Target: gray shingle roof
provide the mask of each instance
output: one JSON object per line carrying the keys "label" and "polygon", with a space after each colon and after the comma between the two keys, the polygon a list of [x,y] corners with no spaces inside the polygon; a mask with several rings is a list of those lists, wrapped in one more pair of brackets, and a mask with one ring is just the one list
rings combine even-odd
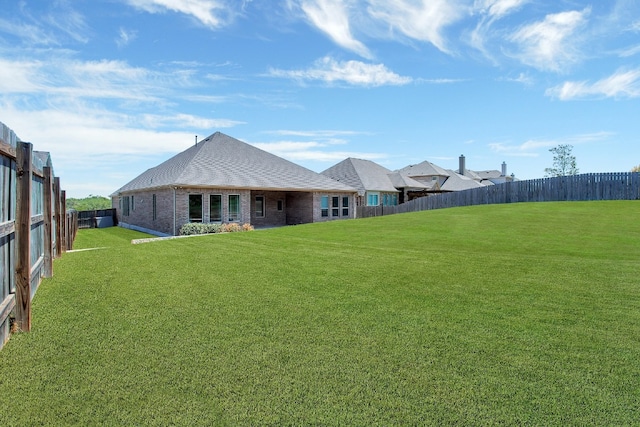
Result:
{"label": "gray shingle roof", "polygon": [[430,189],[433,187],[424,184],[399,172],[393,172],[388,175],[394,187],[398,189],[403,188],[416,189]]}
{"label": "gray shingle roof", "polygon": [[428,161],[424,161],[420,163],[415,165],[410,165],[406,167],[399,170],[398,172],[410,177],[429,176],[439,176],[446,177],[450,175],[451,171],[448,171]]}
{"label": "gray shingle roof", "polygon": [[364,195],[365,191],[398,192],[391,181],[389,175],[391,171],[374,162],[367,160],[352,158],[348,158],[320,173],[332,179],[346,184],[357,189],[360,195]]}
{"label": "gray shingle roof", "polygon": [[475,171],[476,174],[482,179],[492,179],[499,178],[504,175],[502,175],[501,171],[495,170],[487,170],[483,171]]}
{"label": "gray shingle roof", "polygon": [[468,189],[483,187],[483,185],[472,179],[468,177],[459,174],[451,170],[449,171],[450,175],[440,189],[443,191],[460,191]]}
{"label": "gray shingle roof", "polygon": [[170,186],[230,188],[245,189],[262,189],[286,191],[321,191],[356,192],[354,188],[312,171],[224,134],[217,132],[202,141],[153,168],[146,171],[116,191],[118,193]]}

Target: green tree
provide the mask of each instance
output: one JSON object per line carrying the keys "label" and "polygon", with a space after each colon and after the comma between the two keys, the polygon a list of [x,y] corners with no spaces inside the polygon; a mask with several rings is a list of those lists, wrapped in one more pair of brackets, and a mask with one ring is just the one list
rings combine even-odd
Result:
{"label": "green tree", "polygon": [[577,175],[579,172],[576,162],[576,158],[572,153],[573,145],[562,144],[548,150],[554,154],[553,161],[553,167],[549,168],[545,168],[545,177],[554,177],[572,175]]}
{"label": "green tree", "polygon": [[81,199],[68,198],[66,201],[66,207],[69,209],[73,209],[79,211],[110,209],[112,206],[111,201],[109,198],[101,196],[89,195],[88,197]]}
{"label": "green tree", "polygon": [[634,166],[631,170],[631,172],[640,172],[640,165],[636,165],[638,166]]}

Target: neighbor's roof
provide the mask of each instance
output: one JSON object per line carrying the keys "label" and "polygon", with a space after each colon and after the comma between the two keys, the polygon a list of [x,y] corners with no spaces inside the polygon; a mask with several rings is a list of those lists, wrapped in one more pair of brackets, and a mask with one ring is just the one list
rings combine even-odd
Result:
{"label": "neighbor's roof", "polygon": [[146,171],[119,189],[116,193],[170,186],[279,190],[284,191],[322,191],[355,192],[355,189],[243,142],[222,133],[217,132],[157,166]]}
{"label": "neighbor's roof", "polygon": [[503,176],[501,172],[502,171],[494,170],[487,170],[483,171],[476,171],[475,173],[482,179],[494,179],[499,178]]}
{"label": "neighbor's roof", "polygon": [[394,187],[398,189],[402,188],[421,189],[430,189],[434,186],[429,186],[422,183],[410,177],[399,172],[393,172],[388,175]]}
{"label": "neighbor's roof", "polygon": [[398,192],[391,181],[389,175],[391,171],[376,163],[369,160],[358,159],[354,158],[348,158],[320,173],[332,179],[346,184],[357,189],[359,194],[363,195],[367,191]]}
{"label": "neighbor's roof", "polygon": [[459,191],[468,189],[484,187],[485,186],[476,181],[468,177],[459,174],[451,170],[449,172],[449,176],[441,188],[442,191]]}
{"label": "neighbor's roof", "polygon": [[448,171],[428,161],[424,161],[418,164],[406,166],[398,171],[403,174],[410,177],[425,176],[441,176],[446,177],[450,175],[451,171]]}

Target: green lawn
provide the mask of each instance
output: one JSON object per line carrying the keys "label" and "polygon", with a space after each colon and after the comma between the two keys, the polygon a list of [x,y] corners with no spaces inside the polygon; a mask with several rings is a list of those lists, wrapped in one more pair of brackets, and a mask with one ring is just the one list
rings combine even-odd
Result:
{"label": "green lawn", "polygon": [[33,302],[33,332],[15,335],[0,353],[0,425],[231,425],[638,425],[640,418],[640,201],[517,204],[473,207],[219,235],[202,236],[130,245],[141,234],[117,228],[80,231],[74,248],[107,247],[99,250],[68,253],[54,263],[54,278],[44,281]]}

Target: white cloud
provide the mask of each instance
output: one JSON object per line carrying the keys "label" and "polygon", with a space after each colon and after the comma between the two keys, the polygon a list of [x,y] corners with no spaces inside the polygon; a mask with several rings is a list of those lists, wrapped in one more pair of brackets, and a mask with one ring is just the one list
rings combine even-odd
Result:
{"label": "white cloud", "polygon": [[121,48],[126,46],[130,43],[137,38],[137,32],[135,31],[128,31],[121,27],[119,30],[118,35],[115,42],[116,42],[117,46]]}
{"label": "white cloud", "polygon": [[459,1],[453,0],[436,0],[419,2],[404,0],[368,0],[370,15],[383,23],[393,30],[398,31],[405,36],[412,39],[430,43],[443,52],[450,53],[450,49],[443,33],[446,27],[456,22],[468,13],[468,7]]}
{"label": "white cloud", "polygon": [[520,8],[531,0],[476,0],[474,7],[492,18],[499,19],[507,15]]}
{"label": "white cloud", "polygon": [[602,142],[607,140],[614,135],[610,132],[594,132],[596,133],[581,134],[555,139],[532,139],[518,145],[501,142],[488,144],[490,149],[495,152],[506,156],[521,157],[539,157],[541,149],[546,149],[563,144],[575,145],[594,142]]}
{"label": "white cloud", "polygon": [[66,2],[59,2],[58,4],[64,5],[60,11],[57,10],[46,17],[45,22],[51,27],[57,29],[77,42],[84,43],[88,43],[90,30],[85,20],[84,16],[68,6]]}
{"label": "white cloud", "polygon": [[325,163],[335,163],[350,157],[372,160],[388,158],[388,155],[383,153],[357,152],[349,151],[333,151],[329,149],[321,149],[326,147],[324,143],[312,142],[279,141],[268,143],[253,143],[252,145],[269,152],[292,161],[311,161]]}
{"label": "white cloud", "polygon": [[640,53],[640,44],[635,46],[630,47],[620,50],[618,53],[620,57],[624,58],[634,56]]}
{"label": "white cloud", "polygon": [[530,1],[528,0],[476,0],[474,4],[474,13],[480,14],[481,17],[475,29],[470,32],[469,41],[471,46],[483,53],[485,57],[495,62],[493,55],[486,46],[489,43],[494,40],[502,40],[504,36],[500,31],[493,30],[494,24],[504,17],[516,11]]}
{"label": "white cloud", "polygon": [[519,45],[520,51],[515,55],[523,63],[542,70],[561,71],[566,67],[580,61],[582,56],[578,49],[578,45],[580,38],[579,30],[585,25],[591,9],[587,8],[581,11],[571,11],[547,15],[543,21],[538,22],[524,26],[511,36],[510,40]]}
{"label": "white cloud", "polygon": [[308,131],[290,130],[278,130],[274,131],[268,131],[264,133],[268,133],[286,136],[291,136],[321,138],[333,138],[337,136],[348,136],[368,134],[369,133],[354,131],[330,130],[312,130]]}
{"label": "white cloud", "polygon": [[326,34],[337,44],[366,58],[370,59],[372,56],[367,47],[362,43],[355,39],[351,31],[347,4],[341,0],[304,0],[300,5],[302,10],[313,25]]}
{"label": "white cloud", "polygon": [[207,27],[215,28],[219,28],[227,24],[225,17],[231,15],[231,10],[223,1],[217,0],[126,0],[132,6],[150,13],[162,13],[168,10],[169,11],[180,13],[191,16]]}
{"label": "white cloud", "polygon": [[20,94],[43,98],[55,103],[57,97],[66,102],[74,98],[113,99],[122,101],[161,102],[161,95],[169,93],[176,88],[185,88],[194,84],[191,70],[152,71],[146,68],[132,67],[125,62],[116,60],[86,61],[75,60],[60,52],[53,51],[50,57],[30,60],[13,59],[9,60],[0,59],[0,92],[7,94]]}
{"label": "white cloud", "polygon": [[625,71],[620,70],[608,77],[600,80],[594,83],[589,83],[585,81],[568,81],[558,86],[551,88],[546,91],[546,95],[552,97],[557,98],[564,101],[568,100],[586,98],[635,98],[640,97],[640,68]]}
{"label": "white cloud", "polygon": [[215,118],[208,118],[196,116],[188,114],[160,115],[145,114],[141,116],[140,121],[146,128],[158,129],[163,127],[185,129],[185,128],[202,129],[230,128],[245,123],[245,122],[227,119]]}
{"label": "white cloud", "polygon": [[413,80],[409,77],[401,76],[389,70],[382,64],[369,64],[358,61],[338,61],[329,57],[325,57],[316,61],[313,67],[305,70],[282,70],[274,69],[270,70],[270,76],[289,78],[304,81],[321,81],[327,83],[331,83],[342,82],[357,86],[370,86],[401,85],[410,84]]}
{"label": "white cloud", "polygon": [[519,83],[528,86],[532,85],[534,82],[534,80],[529,74],[525,73],[521,73],[516,77],[507,77],[500,80],[503,80],[509,82]]}

